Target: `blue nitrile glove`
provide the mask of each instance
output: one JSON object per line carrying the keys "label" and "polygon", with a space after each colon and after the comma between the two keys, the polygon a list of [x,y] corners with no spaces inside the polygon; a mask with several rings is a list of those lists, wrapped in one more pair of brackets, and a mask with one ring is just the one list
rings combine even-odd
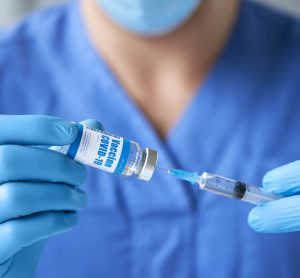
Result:
{"label": "blue nitrile glove", "polygon": [[87,202],[86,194],[78,187],[82,185],[86,179],[86,170],[84,166],[64,155],[45,148],[34,147],[33,145],[45,145],[45,146],[70,144],[75,138],[77,134],[77,128],[69,122],[57,118],[42,116],[8,116],[0,115],[0,277],[33,277],[43,245],[44,239],[67,231],[74,227],[78,221],[77,211],[85,207]]}
{"label": "blue nitrile glove", "polygon": [[263,187],[274,192],[288,197],[258,206],[252,209],[249,215],[248,220],[249,225],[255,230],[259,232],[270,233],[278,233],[300,231],[300,195],[298,195],[300,192],[300,161],[295,161],[295,162],[282,166],[271,171],[266,174],[263,180]]}

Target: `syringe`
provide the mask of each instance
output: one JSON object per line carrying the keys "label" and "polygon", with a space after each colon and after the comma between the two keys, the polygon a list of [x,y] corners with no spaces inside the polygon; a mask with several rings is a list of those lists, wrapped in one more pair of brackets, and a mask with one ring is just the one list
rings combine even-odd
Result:
{"label": "syringe", "polygon": [[160,170],[165,171],[175,178],[182,180],[187,181],[193,184],[197,183],[199,185],[200,189],[218,194],[223,196],[240,200],[251,203],[257,205],[265,203],[271,201],[277,200],[283,197],[272,192],[268,192],[260,188],[235,180],[219,176],[205,172],[200,175],[195,172],[191,172],[178,169],[171,169],[169,170],[156,167]]}

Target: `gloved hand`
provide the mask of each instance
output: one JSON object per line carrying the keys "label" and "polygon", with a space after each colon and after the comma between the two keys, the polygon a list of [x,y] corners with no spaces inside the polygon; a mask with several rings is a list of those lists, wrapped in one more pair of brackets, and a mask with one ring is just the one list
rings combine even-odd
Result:
{"label": "gloved hand", "polygon": [[85,207],[87,200],[85,193],[79,188],[86,179],[86,170],[84,166],[64,155],[44,148],[33,147],[33,145],[66,145],[71,143],[77,135],[77,128],[69,122],[56,118],[41,116],[0,116],[0,277],[33,277],[43,244],[43,239],[68,231],[75,226],[78,221],[77,211]]}
{"label": "gloved hand", "polygon": [[270,233],[278,233],[300,231],[300,195],[296,195],[300,193],[300,160],[292,163],[282,166],[271,171],[266,174],[263,180],[263,187],[276,193],[286,196],[285,198],[267,203],[256,207],[252,209],[249,215],[248,220],[249,225],[255,230],[259,232]]}

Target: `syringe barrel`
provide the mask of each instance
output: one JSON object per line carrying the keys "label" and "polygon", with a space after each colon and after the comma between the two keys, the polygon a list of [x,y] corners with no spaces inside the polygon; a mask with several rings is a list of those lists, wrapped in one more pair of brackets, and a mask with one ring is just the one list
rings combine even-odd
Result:
{"label": "syringe barrel", "polygon": [[242,200],[246,202],[248,202],[257,205],[272,201],[277,200],[282,198],[283,197],[279,195],[271,192],[268,192],[262,189],[255,186],[249,185],[247,185],[247,189],[244,196]]}
{"label": "syringe barrel", "polygon": [[198,183],[201,189],[207,191],[215,193],[226,197],[238,199],[242,199],[244,195],[246,189],[245,184],[241,183],[237,183],[237,181],[232,179],[227,178],[204,172],[200,177],[198,181]]}
{"label": "syringe barrel", "polygon": [[198,181],[199,186],[203,190],[215,193],[223,196],[237,199],[257,205],[282,198],[282,196],[269,192],[267,192],[262,189],[255,186],[249,185],[245,183],[231,179],[204,172],[200,177]]}

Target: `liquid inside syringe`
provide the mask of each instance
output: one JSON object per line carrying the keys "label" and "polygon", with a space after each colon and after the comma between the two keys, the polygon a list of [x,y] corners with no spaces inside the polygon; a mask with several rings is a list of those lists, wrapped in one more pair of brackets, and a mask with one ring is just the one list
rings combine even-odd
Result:
{"label": "liquid inside syringe", "polygon": [[171,169],[169,170],[161,168],[156,168],[166,172],[175,178],[189,182],[193,184],[197,183],[200,189],[218,194],[223,196],[240,200],[251,203],[257,205],[283,198],[279,195],[271,192],[264,191],[263,189],[235,180],[223,177],[205,172],[200,175],[195,172],[191,172],[178,169]]}

